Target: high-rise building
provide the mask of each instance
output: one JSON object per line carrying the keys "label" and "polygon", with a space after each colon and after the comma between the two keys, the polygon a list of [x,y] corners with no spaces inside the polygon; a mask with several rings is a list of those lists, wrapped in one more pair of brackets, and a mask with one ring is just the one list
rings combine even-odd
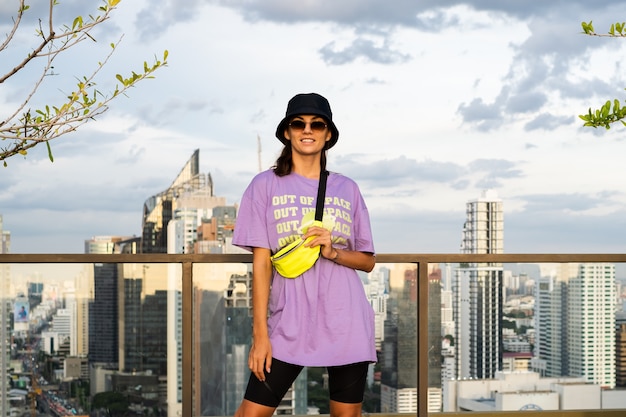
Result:
{"label": "high-rise building", "polygon": [[428,352],[428,412],[437,412],[441,411],[442,403],[442,336],[441,332],[442,314],[442,272],[438,264],[429,265],[428,283],[428,343],[429,347]]}
{"label": "high-rise building", "polygon": [[374,311],[375,333],[375,342],[377,351],[381,351],[382,345],[384,338],[384,325],[387,314],[387,301],[389,297],[389,269],[385,267],[381,266],[370,274],[368,282],[364,283],[366,295]]}
{"label": "high-rise building", "polygon": [[[9,265],[1,262],[0,267],[0,417],[10,417],[10,407],[8,399],[8,395],[10,387],[8,382],[9,378],[8,371],[10,362],[11,330],[10,314],[12,305],[10,297],[10,269]],[[10,245],[11,237],[10,232],[3,229],[3,218],[0,214],[0,254],[5,254],[10,252]]]}
{"label": "high-rise building", "polygon": [[[455,364],[457,378],[492,378],[502,366],[502,330],[503,292],[502,288],[503,266],[498,263],[469,263],[460,265],[455,274],[453,286],[453,316],[455,324],[455,345],[456,349]],[[463,228],[461,252],[465,254],[494,254],[503,253],[503,243],[504,225],[502,201],[492,189],[483,192],[479,198],[469,201],[466,206],[466,220]]]}
{"label": "high-rise building", "polygon": [[[168,226],[171,220],[175,219],[176,210],[197,209],[209,209],[216,206],[225,206],[225,199],[213,195],[213,183],[210,174],[205,175],[199,172],[199,150],[195,150],[178,175],[167,189],[150,197],[144,202],[143,211],[141,246],[141,253],[183,253],[182,248],[176,248],[174,252],[168,250]],[[186,234],[185,243],[192,243],[197,224],[185,230]],[[179,218],[189,218],[188,214]]]}
{"label": "high-rise building", "polygon": [[541,266],[542,276],[537,282],[535,307],[536,351],[532,364],[534,370],[548,377],[572,376],[583,377],[587,381],[605,388],[614,388],[616,384],[615,280],[615,265],[605,263],[571,263],[558,265],[546,264]]}
{"label": "high-rise building", "polygon": [[413,269],[406,269],[402,272],[396,268],[391,274],[398,273],[403,274],[402,287],[398,286],[395,279],[390,291],[390,296],[387,302],[387,318],[384,324],[384,338],[381,351],[381,413],[417,413],[417,271]]}
{"label": "high-rise building", "polygon": [[124,242],[129,240],[134,238],[132,237],[114,236],[95,236],[90,239],[85,240],[85,254],[104,254],[121,253],[120,249],[120,245]]}
{"label": "high-rise building", "polygon": [[577,264],[540,264],[540,276],[536,283],[535,311],[534,316],[536,333],[535,344],[535,352],[532,362],[532,368],[543,377],[556,377],[568,375],[567,320],[568,305],[567,292],[568,281],[577,274]]}
{"label": "high-rise building", "polygon": [[118,325],[118,267],[115,263],[94,264],[94,285],[93,298],[89,304],[89,314],[88,318],[89,326],[88,344],[89,348],[89,362],[91,367],[97,364],[105,369],[118,369]]}
{"label": "high-rise building", "polygon": [[72,324],[72,317],[70,309],[58,309],[53,315],[51,323],[52,325],[52,330],[57,333],[62,340],[63,341],[70,338],[71,334]]}
{"label": "high-rise building", "polygon": [[569,282],[568,295],[568,302],[567,339],[569,355],[569,375],[585,377],[588,382],[599,385],[603,388],[615,388],[615,265],[606,263],[586,263],[579,265],[578,274]]}
{"label": "high-rise building", "polygon": [[93,267],[89,266],[85,266],[74,278],[74,293],[73,304],[67,307],[72,309],[74,318],[75,318],[71,351],[71,355],[81,358],[87,358],[89,350],[89,303],[93,296]]}
{"label": "high-rise building", "polygon": [[225,415],[234,415],[244,395],[249,375],[247,364],[252,327],[252,272],[244,275],[235,275],[231,276],[229,287],[225,292],[223,300],[224,306],[224,318],[222,326],[224,337],[221,348],[223,360],[219,363],[222,373],[223,395],[225,400],[223,410]]}
{"label": "high-rise building", "polygon": [[[80,276],[77,282],[76,330],[83,332],[81,336],[75,335],[81,342],[76,344],[78,350],[84,345],[88,345],[88,360],[91,379],[99,379],[95,375],[99,370],[114,371],[119,371],[119,317],[119,294],[120,266],[113,263],[98,263],[93,265],[93,270],[87,270],[84,277]],[[85,252],[91,254],[136,253],[137,238],[131,237],[109,236],[97,236],[85,241]],[[91,384],[92,395],[97,394],[98,384]],[[88,305],[83,305],[87,299]],[[83,333],[86,329],[87,335]]]}

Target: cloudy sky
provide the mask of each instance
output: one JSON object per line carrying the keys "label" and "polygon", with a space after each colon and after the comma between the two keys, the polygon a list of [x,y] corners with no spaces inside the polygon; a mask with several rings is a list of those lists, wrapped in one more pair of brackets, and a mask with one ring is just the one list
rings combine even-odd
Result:
{"label": "cloudy sky", "polygon": [[[583,128],[578,115],[612,98],[625,99],[626,78],[621,64],[626,50],[626,40],[582,36],[580,22],[592,20],[597,32],[607,32],[612,22],[626,19],[626,3],[617,0],[569,1],[311,0],[137,0],[121,2],[111,18],[94,33],[97,42],[82,43],[57,61],[35,99],[35,103],[60,104],[77,77],[88,76],[123,34],[122,42],[97,81],[101,91],[111,91],[117,74],[138,70],[168,49],[169,65],[116,101],[103,117],[52,143],[54,162],[50,163],[44,148],[8,160],[8,168],[0,168],[0,213],[12,238],[12,253],[82,253],[85,240],[98,235],[140,235],[143,201],[168,187],[195,149],[200,149],[201,171],[212,174],[216,195],[225,196],[229,204],[237,203],[246,185],[259,169],[257,136],[261,138],[261,166],[271,167],[281,147],[273,133],[290,97],[299,92],[319,92],[330,100],[341,138],[329,156],[329,168],[357,180],[370,209],[378,253],[458,253],[466,203],[486,189],[496,190],[505,207],[505,251],[509,253],[623,253],[626,239],[625,128],[617,125],[609,131]],[[0,54],[0,77],[13,68],[36,45],[33,23],[46,12],[33,6],[14,42]],[[0,85],[0,120],[12,112],[28,91],[39,63]],[[78,15],[96,14],[95,2],[64,0],[54,10],[58,28]],[[17,2],[1,2],[0,7],[0,45],[7,31]]]}

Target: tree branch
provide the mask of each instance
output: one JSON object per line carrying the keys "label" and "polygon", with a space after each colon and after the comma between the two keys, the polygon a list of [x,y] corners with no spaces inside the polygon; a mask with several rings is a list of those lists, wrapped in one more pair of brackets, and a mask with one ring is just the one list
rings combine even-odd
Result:
{"label": "tree branch", "polygon": [[17,17],[13,21],[13,26],[11,30],[7,35],[6,39],[0,46],[0,51],[4,50],[11,41],[16,33],[22,18],[24,11],[28,9],[28,6],[25,6],[24,1],[26,0],[20,0],[19,9],[17,13]]}
{"label": "tree branch", "polygon": [[[144,61],[143,72],[133,72],[127,77],[116,74],[117,83],[113,92],[106,95],[96,89],[96,77],[107,63],[121,41],[121,37],[117,44],[111,43],[111,50],[104,60],[98,64],[90,75],[77,79],[76,89],[66,96],[64,102],[58,106],[47,106],[37,109],[27,108],[49,72],[55,59],[63,52],[87,38],[95,40],[89,33],[94,27],[108,19],[112,10],[119,4],[120,0],[103,0],[105,5],[99,8],[102,14],[91,18],[86,24],[81,16],[74,18],[71,27],[65,24],[65,31],[56,34],[53,29],[53,10],[56,0],[50,0],[47,36],[41,23],[38,31],[43,41],[12,70],[0,78],[0,83],[4,82],[24,68],[35,58],[48,57],[41,73],[26,98],[12,115],[0,123],[0,140],[7,141],[6,146],[0,148],[0,159],[6,167],[6,159],[19,154],[25,156],[30,149],[45,142],[47,146],[50,160],[53,161],[50,145],[50,141],[78,129],[79,127],[101,115],[108,110],[110,102],[144,79],[153,78],[152,73],[167,64],[168,50],[164,51],[163,60],[155,59],[152,65]],[[14,23],[14,27],[4,43],[3,49],[13,39],[22,18],[22,13],[29,8],[23,4],[25,0],[20,0],[20,11]],[[59,41],[60,45],[55,45],[55,41]]]}

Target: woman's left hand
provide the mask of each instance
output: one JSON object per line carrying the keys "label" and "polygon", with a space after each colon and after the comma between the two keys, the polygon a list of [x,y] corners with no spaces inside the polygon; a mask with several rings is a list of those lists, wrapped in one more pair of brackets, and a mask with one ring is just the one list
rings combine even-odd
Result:
{"label": "woman's left hand", "polygon": [[304,244],[309,247],[320,246],[321,256],[327,258],[331,258],[334,254],[334,249],[332,246],[332,237],[331,232],[327,229],[323,227],[317,226],[310,226],[307,231],[303,236],[305,240],[310,237],[314,237],[308,242]]}

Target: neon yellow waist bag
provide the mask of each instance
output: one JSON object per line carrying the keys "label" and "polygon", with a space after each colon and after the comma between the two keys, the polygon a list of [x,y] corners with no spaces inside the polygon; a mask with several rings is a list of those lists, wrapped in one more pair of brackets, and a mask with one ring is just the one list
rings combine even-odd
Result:
{"label": "neon yellow waist bag", "polygon": [[[270,258],[278,273],[284,277],[289,278],[296,278],[312,267],[318,259],[320,255],[320,246],[310,247],[303,245],[315,237],[310,237],[305,240],[300,236],[294,241],[280,250]],[[325,227],[332,231],[334,224],[334,217],[331,225],[325,225],[322,221],[325,194],[328,171],[322,170],[320,174],[314,220],[312,222],[313,212],[306,213],[301,222],[301,231],[304,235],[311,225]]]}
{"label": "neon yellow waist bag", "polygon": [[[320,246],[308,247],[304,245],[315,237],[312,236],[306,239],[299,237],[290,244],[283,248],[271,257],[271,261],[279,274],[287,278],[296,278],[312,267],[320,256]],[[318,226],[322,226],[322,221],[314,221],[313,225]]]}

